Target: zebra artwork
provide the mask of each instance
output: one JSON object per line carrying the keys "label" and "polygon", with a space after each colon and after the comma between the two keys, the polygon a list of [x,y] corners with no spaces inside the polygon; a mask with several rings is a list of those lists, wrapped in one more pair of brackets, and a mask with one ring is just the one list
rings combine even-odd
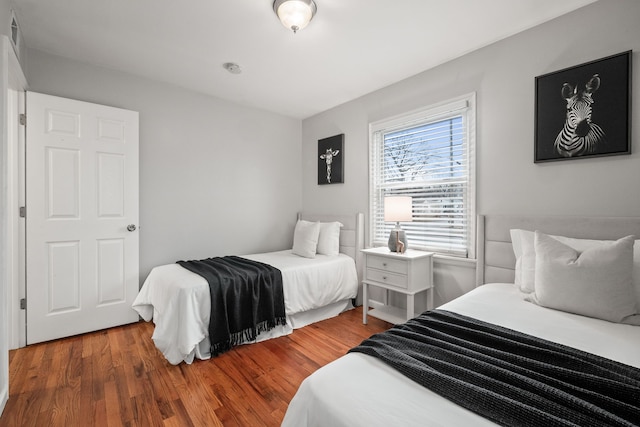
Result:
{"label": "zebra artwork", "polygon": [[594,102],[592,95],[599,89],[601,80],[598,74],[594,74],[586,84],[584,89],[581,89],[568,83],[564,83],[561,90],[562,97],[566,100],[566,120],[563,128],[557,136],[555,141],[554,146],[558,154],[564,157],[576,157],[585,154],[590,154],[594,152],[599,144],[605,143],[605,134],[601,127],[592,122],[592,106]]}

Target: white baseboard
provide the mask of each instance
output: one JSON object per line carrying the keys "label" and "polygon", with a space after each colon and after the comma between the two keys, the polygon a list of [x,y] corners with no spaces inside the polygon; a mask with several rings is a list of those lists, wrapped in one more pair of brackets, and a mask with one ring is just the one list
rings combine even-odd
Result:
{"label": "white baseboard", "polygon": [[369,302],[369,306],[373,309],[384,307],[384,303],[375,300],[371,300],[370,298]]}
{"label": "white baseboard", "polygon": [[4,384],[2,391],[0,393],[0,417],[1,417],[5,407],[8,400],[8,384]]}

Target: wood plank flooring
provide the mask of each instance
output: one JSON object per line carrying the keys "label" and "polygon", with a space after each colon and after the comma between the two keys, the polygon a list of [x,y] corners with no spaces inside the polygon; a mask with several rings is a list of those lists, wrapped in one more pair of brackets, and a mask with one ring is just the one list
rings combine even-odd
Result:
{"label": "wood plank flooring", "polygon": [[158,352],[151,339],[153,328],[152,323],[142,322],[83,335],[30,346],[10,352],[10,381],[9,400],[0,419],[1,426],[279,426],[290,401],[303,379],[322,366],[341,356],[364,339],[392,325],[371,317],[368,325],[362,325],[362,311],[360,307],[334,318],[295,330],[291,335],[255,344],[241,346],[211,360],[173,366]]}

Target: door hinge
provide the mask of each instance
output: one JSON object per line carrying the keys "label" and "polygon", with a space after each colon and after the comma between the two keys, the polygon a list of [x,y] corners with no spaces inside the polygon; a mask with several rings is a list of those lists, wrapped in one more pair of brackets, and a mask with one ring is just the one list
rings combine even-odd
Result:
{"label": "door hinge", "polygon": [[26,310],[26,298],[22,298],[21,300],[20,298],[20,309],[24,310],[25,308]]}
{"label": "door hinge", "polygon": [[19,121],[20,125],[26,125],[26,114],[22,113],[20,114],[19,115]]}
{"label": "door hinge", "polygon": [[24,218],[26,218],[26,208],[27,207],[23,206],[19,208],[19,217]]}

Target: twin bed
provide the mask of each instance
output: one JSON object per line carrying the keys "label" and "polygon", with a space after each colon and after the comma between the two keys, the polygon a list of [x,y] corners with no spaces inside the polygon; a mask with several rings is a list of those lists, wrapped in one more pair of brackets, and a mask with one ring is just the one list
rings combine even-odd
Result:
{"label": "twin bed", "polygon": [[[255,342],[290,334],[292,330],[332,317],[352,307],[352,300],[357,297],[361,256],[360,251],[363,247],[363,215],[318,215],[301,213],[298,219],[306,223],[343,224],[339,229],[339,239],[328,243],[335,246],[325,254],[316,252],[315,245],[308,257],[296,255],[290,250],[241,256],[242,258],[270,265],[281,271],[285,305],[286,323],[257,335]],[[144,320],[155,322],[155,328],[152,338],[156,346],[171,364],[192,363],[194,359],[207,359],[211,357],[211,343],[209,337],[209,323],[211,312],[211,300],[208,282],[205,278],[177,264],[169,264],[152,268],[132,306]]]}
{"label": "twin bed", "polygon": [[[504,405],[504,401],[519,400],[525,392],[512,389],[500,397],[481,383],[470,388],[478,397],[464,408],[441,396],[442,390],[425,388],[418,381],[441,381],[446,369],[460,371],[463,377],[477,372],[467,372],[455,362],[443,368],[436,363],[412,380],[390,366],[398,360],[388,363],[359,351],[353,351],[320,369],[305,380],[290,403],[282,426],[477,426],[514,425],[640,425],[640,327],[571,313],[566,311],[544,307],[525,300],[521,290],[527,254],[522,254],[516,259],[511,239],[511,230],[538,230],[551,235],[585,239],[579,244],[598,245],[593,240],[616,240],[628,235],[640,236],[640,218],[604,218],[485,216],[478,219],[478,256],[476,289],[438,308],[441,312],[466,316],[474,321],[486,322],[567,346],[572,350],[588,352],[587,359],[594,355],[624,364],[625,371],[621,376],[622,385],[616,383],[624,392],[627,420],[603,415],[601,419],[579,418],[588,415],[586,411],[567,408],[551,416],[544,413],[544,402],[513,410]],[[640,250],[634,250],[634,277],[635,295],[627,296],[640,310],[640,288],[637,275],[640,262]],[[559,369],[573,376],[573,369],[586,363],[580,358]],[[412,333],[410,322],[394,331],[396,335]],[[544,389],[535,397],[543,400],[552,395],[551,389]],[[535,351],[526,349],[518,357],[516,365]],[[489,417],[478,416],[477,406],[485,405]],[[456,387],[462,385],[462,378],[447,377]],[[417,359],[428,356],[428,351],[408,357]],[[579,302],[584,297],[574,294],[574,300]],[[594,392],[607,389],[603,386],[596,386]],[[613,286],[604,298],[616,291]],[[455,347],[453,357],[462,352]]]}

